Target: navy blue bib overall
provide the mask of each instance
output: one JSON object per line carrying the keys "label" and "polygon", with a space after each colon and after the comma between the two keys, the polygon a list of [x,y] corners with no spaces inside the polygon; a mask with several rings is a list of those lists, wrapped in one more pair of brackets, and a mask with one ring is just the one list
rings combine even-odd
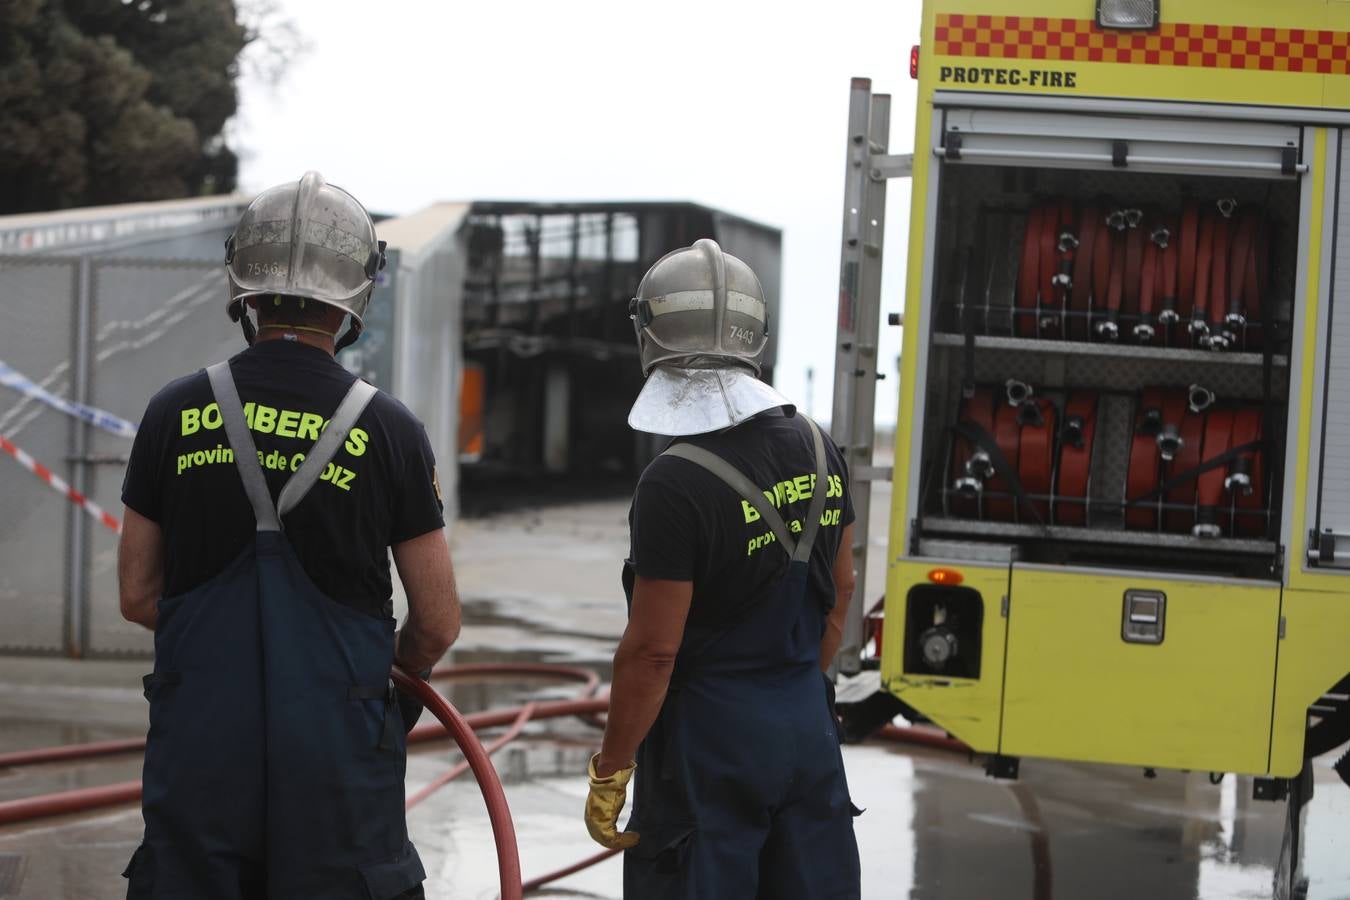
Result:
{"label": "navy blue bib overall", "polygon": [[700,465],[727,483],[758,511],[792,561],[773,593],[737,622],[704,628],[687,626],[668,694],[658,719],[639,748],[630,829],[641,834],[640,844],[625,852],[624,893],[631,900],[686,898],[701,900],[827,900],[859,897],[859,860],[837,730],[818,660],[828,609],[823,599],[811,596],[807,580],[810,553],[824,508],[828,470],[821,436],[812,422],[816,456],[816,487],[806,521],[796,541],[775,508],[750,480],[715,454],[683,443],[665,451]]}
{"label": "navy blue bib overall", "polygon": [[274,507],[227,362],[207,369],[238,470],[258,521],[256,538],[226,570],[191,592],[159,601],[154,673],[144,679],[151,714],[143,774],[144,839],[127,869],[129,900],[382,900],[422,897],[423,866],[407,837],[403,804],[406,757],[403,728],[389,681],[395,624],[330,600],[312,584],[283,533],[281,519],[319,479],[375,390],[358,379]]}

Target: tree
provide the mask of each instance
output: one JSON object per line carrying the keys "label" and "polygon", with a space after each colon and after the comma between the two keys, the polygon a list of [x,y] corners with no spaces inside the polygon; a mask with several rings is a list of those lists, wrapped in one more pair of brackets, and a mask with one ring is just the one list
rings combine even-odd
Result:
{"label": "tree", "polygon": [[93,204],[162,199],[233,190],[238,162],[221,133],[238,105],[235,84],[239,55],[249,38],[229,0],[0,0],[0,212],[19,212]]}

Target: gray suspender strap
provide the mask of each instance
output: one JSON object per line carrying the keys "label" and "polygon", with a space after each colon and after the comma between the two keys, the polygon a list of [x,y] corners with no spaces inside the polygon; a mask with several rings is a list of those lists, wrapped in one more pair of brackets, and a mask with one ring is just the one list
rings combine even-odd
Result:
{"label": "gray suspender strap", "polygon": [[812,433],[816,463],[816,479],[806,524],[800,537],[798,551],[793,558],[799,561],[809,561],[810,554],[824,511],[826,497],[829,492],[828,459],[826,455],[822,436],[818,427],[812,419],[804,417],[810,427]]}
{"label": "gray suspender strap", "polygon": [[804,562],[808,561],[824,508],[825,496],[828,491],[828,472],[823,440],[817,425],[809,418],[803,417],[812,430],[816,460],[816,478],[806,523],[799,538],[794,539],[778,510],[758,487],[736,468],[717,455],[700,447],[687,444],[677,444],[667,449],[663,454],[685,459],[702,467],[723,481],[756,510],[794,561]]}
{"label": "gray suspender strap", "polygon": [[755,509],[790,555],[795,557],[796,543],[778,511],[752,482],[738,470],[720,457],[702,448],[687,444],[677,444],[667,449],[662,455],[680,457],[701,466],[726,483]]}
{"label": "gray suspender strap", "polygon": [[258,531],[281,531],[281,525],[257,457],[257,452],[229,366],[228,362],[221,362],[207,368],[208,378],[219,409],[228,442],[233,452],[234,460],[256,518]]}
{"label": "gray suspender strap", "polygon": [[315,484],[376,392],[374,387],[357,378],[321,436],[311,449],[300,468],[288,481],[281,492],[278,504],[274,507],[257,455],[257,451],[227,361],[207,368],[208,377],[220,411],[225,431],[247,496],[254,511],[258,531],[281,531],[281,517],[291,511]]}
{"label": "gray suspender strap", "polygon": [[285,484],[278,500],[278,516],[285,516],[298,504],[318,480],[345,440],[358,419],[376,392],[376,388],[358,378],[351,387],[318,440],[310,450],[300,468]]}

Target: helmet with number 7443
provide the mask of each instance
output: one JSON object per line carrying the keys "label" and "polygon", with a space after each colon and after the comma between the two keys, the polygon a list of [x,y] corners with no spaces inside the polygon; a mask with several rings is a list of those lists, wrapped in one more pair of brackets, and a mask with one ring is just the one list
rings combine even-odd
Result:
{"label": "helmet with number 7443", "polygon": [[630,306],[644,375],[648,379],[628,418],[634,429],[668,436],[704,433],[730,427],[772,407],[791,407],[792,403],[757,377],[769,336],[768,309],[758,277],[744,261],[724,252],[714,240],[705,239],[662,256],[646,273]]}

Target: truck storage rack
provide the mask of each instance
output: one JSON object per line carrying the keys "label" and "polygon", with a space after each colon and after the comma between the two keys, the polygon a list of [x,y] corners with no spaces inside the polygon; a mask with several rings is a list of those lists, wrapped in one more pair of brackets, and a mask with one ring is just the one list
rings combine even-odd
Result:
{"label": "truck storage rack", "polygon": [[[954,165],[944,170],[938,201],[929,332],[925,336],[925,371],[919,483],[911,543],[914,550],[938,544],[962,556],[1006,552],[1019,559],[1151,566],[1179,570],[1237,570],[1262,578],[1281,554],[1278,538],[1283,497],[1281,435],[1286,427],[1299,196],[1296,183],[1208,174],[1045,168],[1025,165]],[[1105,339],[1093,326],[1099,313],[1096,286],[1086,312],[1071,310],[1067,301],[1042,308],[1038,279],[1034,311],[1018,300],[1019,273],[1025,261],[1027,232],[1033,212],[1057,204],[1086,209],[1135,211],[1146,225],[1174,217],[1188,202],[1201,212],[1259,210],[1269,241],[1267,284],[1258,313],[1236,329],[1236,339],[1211,345],[1193,336],[1187,305],[1174,326],[1159,326],[1150,339],[1133,334],[1139,318],[1124,304],[1111,318],[1119,323],[1119,339]],[[1263,409],[1265,479],[1258,502],[1249,494],[1240,504],[1226,489],[1221,503],[1204,505],[1206,528],[1194,528],[1202,507],[1175,489],[1142,505],[1125,501],[1145,496],[1129,488],[1132,445],[1145,392],[1202,390],[1224,411]],[[1015,382],[1056,409],[1051,468],[1045,487],[1019,489],[1019,498],[988,473],[978,477],[983,487],[972,495],[968,478],[952,474],[968,438],[957,436],[966,399]],[[1069,400],[1084,393],[1094,395],[1095,430],[1086,484],[1061,493],[1059,463]],[[1018,316],[1061,323],[1027,334]],[[1170,478],[1165,461],[1157,478]]]}
{"label": "truck storage rack", "polygon": [[[1090,356],[1149,361],[1198,363],[1219,366],[1244,366],[1261,367],[1264,363],[1264,354],[1255,352],[1215,352],[1211,350],[1079,341],[1047,341],[1042,339],[992,335],[973,335],[973,343],[976,350],[1025,352],[1063,356]],[[964,347],[966,336],[958,333],[938,332],[933,335],[933,345],[940,347]],[[1279,368],[1288,368],[1288,354],[1277,353],[1270,356],[1271,364]]]}
{"label": "truck storage rack", "polygon": [[[1083,497],[1028,491],[1020,498],[988,485],[975,495],[958,489],[949,476],[949,462],[954,456],[954,406],[942,417],[930,417],[927,445],[936,450],[926,460],[917,533],[924,537],[939,534],[1013,538],[1025,544],[1064,541],[1095,545],[1111,544],[1136,548],[1190,548],[1215,552],[1271,556],[1278,545],[1264,537],[1271,535],[1280,494],[1276,485],[1267,482],[1260,505],[1238,507],[1235,493],[1213,511],[1225,534],[1198,536],[1169,529],[1163,524],[1179,513],[1194,521],[1198,510],[1194,500],[1182,505],[1161,496],[1137,508],[1151,511],[1155,518],[1152,527],[1127,528],[1125,506],[1132,437],[1136,427],[1136,394],[1129,388],[1114,390],[1097,386],[1096,437],[1092,445],[1090,472]],[[1081,507],[1084,525],[1060,524],[1059,509],[1067,504]],[[1062,409],[1067,391],[1061,386],[1051,386],[1037,393]],[[985,356],[979,361],[1005,371],[1010,362]],[[1049,485],[1060,485],[1058,458],[1049,477]],[[1005,510],[1005,515],[990,519],[993,501]],[[939,378],[938,395],[946,395],[949,378]],[[1102,380],[1119,377],[1107,370]],[[1259,526],[1260,538],[1251,532]]]}
{"label": "truck storage rack", "polygon": [[1259,539],[1218,537],[1208,538],[1175,533],[1075,526],[1045,525],[986,521],[942,516],[926,516],[920,521],[924,533],[1003,538],[1048,540],[1083,543],[1106,543],[1139,547],[1159,547],[1270,556],[1277,552],[1278,546],[1274,541]]}

